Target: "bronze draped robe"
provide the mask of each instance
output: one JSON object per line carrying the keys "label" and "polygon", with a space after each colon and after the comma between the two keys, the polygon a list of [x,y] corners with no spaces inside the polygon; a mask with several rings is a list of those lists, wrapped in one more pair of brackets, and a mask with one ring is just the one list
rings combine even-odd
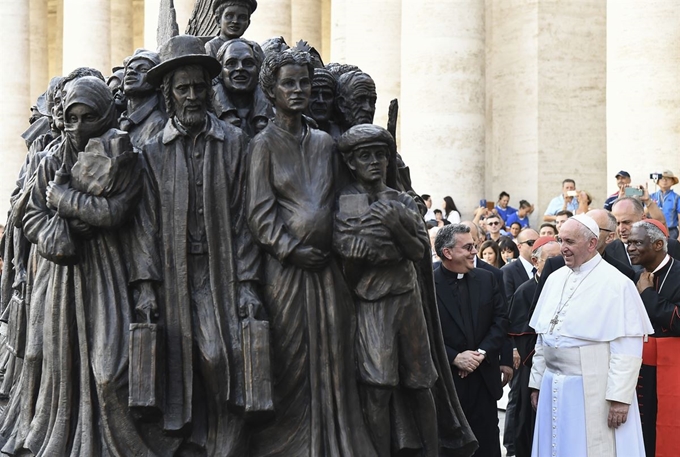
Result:
{"label": "bronze draped robe", "polygon": [[[62,265],[45,261],[40,262],[38,303],[44,310],[44,322],[40,325],[33,324],[33,319],[40,321],[43,317],[31,313],[30,331],[42,334],[29,336],[27,358],[36,344],[41,344],[44,355],[38,393],[34,406],[28,401],[22,402],[22,424],[16,447],[29,449],[35,455],[108,456],[161,455],[167,440],[159,435],[150,436],[139,429],[127,406],[128,329],[132,316],[132,305],[121,244],[121,228],[134,210],[140,190],[136,163],[126,170],[116,191],[110,195],[97,196],[71,188],[60,200],[58,213],[47,207],[45,196],[48,183],[53,180],[63,161],[70,167],[75,160],[65,141],[55,154],[47,156],[38,167],[23,221],[26,238],[35,243],[46,235],[45,230],[53,218],[78,219],[94,229],[90,236],[71,235],[78,248],[78,262],[74,265]],[[31,399],[34,392],[24,392]]]}
{"label": "bronze draped robe", "polygon": [[357,389],[353,346],[356,326],[353,302],[335,259],[331,258],[327,266],[319,271],[307,271],[288,262],[288,255],[299,245],[313,246],[327,253],[331,250],[334,206],[333,141],[328,134],[308,127],[301,141],[271,122],[268,126],[251,141],[248,176],[248,221],[255,238],[264,250],[264,305],[269,317],[272,331],[273,392],[276,417],[273,422],[262,427],[251,439],[251,456],[368,457],[376,455],[363,419]]}
{"label": "bronze draped robe", "polygon": [[[162,281],[159,299],[160,318],[165,334],[166,382],[164,419],[166,431],[179,431],[192,422],[192,402],[194,367],[192,318],[187,270],[189,191],[189,176],[182,137],[170,119],[162,132],[144,146],[144,155],[150,180],[147,196],[151,196],[151,201],[142,203],[142,213],[137,224],[147,235],[147,242],[131,248],[135,254],[134,263],[131,267],[131,281],[151,280]],[[238,316],[238,286],[241,281],[258,281],[259,251],[253,243],[245,221],[244,209],[246,137],[239,129],[220,121],[209,113],[205,142],[203,174],[204,198],[203,203],[209,262],[210,282],[215,315],[220,334],[214,336],[216,342],[225,353],[230,373],[224,373],[225,382],[229,384],[229,401],[235,406],[243,406],[243,387],[240,320]],[[162,271],[157,271],[156,265],[162,265]]]}

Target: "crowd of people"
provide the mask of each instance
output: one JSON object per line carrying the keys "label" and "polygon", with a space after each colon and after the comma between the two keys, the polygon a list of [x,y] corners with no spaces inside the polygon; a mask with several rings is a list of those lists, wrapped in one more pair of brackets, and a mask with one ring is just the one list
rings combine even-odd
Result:
{"label": "crowd of people", "polygon": [[[630,187],[630,175],[623,170],[616,174],[618,191],[606,200],[604,209],[592,209],[590,195],[576,190],[575,181],[566,178],[560,195],[551,200],[538,231],[530,227],[527,218],[535,207],[522,199],[517,210],[509,206],[509,195],[503,191],[494,207],[479,206],[472,220],[456,224],[439,224],[424,217],[429,226],[435,278],[456,275],[457,282],[436,281],[440,312],[446,344],[458,373],[456,388],[472,397],[461,403],[475,435],[489,441],[480,456],[500,456],[498,413],[491,405],[500,398],[500,388],[509,380],[510,387],[502,441],[508,456],[675,456],[673,438],[680,430],[670,411],[680,406],[675,393],[680,367],[680,263],[677,223],[680,212],[677,194],[670,188],[679,182],[670,170],[651,175],[660,189],[650,195],[647,186]],[[480,295],[479,289],[488,289],[494,298]],[[470,326],[466,313],[477,317]],[[491,365],[496,376],[486,374]]]}

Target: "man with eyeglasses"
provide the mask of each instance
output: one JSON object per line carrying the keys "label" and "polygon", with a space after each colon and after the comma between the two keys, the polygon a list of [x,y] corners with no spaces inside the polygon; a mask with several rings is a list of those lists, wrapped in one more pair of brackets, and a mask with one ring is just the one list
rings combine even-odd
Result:
{"label": "man with eyeglasses", "polygon": [[[501,352],[500,363],[500,368],[502,379],[502,385],[503,387],[511,381],[514,375],[513,366],[513,351],[512,342],[508,337]],[[500,269],[493,266],[476,256],[474,258],[474,267],[486,270],[493,274],[498,284],[502,286],[504,284],[503,279],[503,273]],[[468,227],[476,249],[478,250],[481,243],[479,238],[480,230],[478,226],[473,221],[462,221],[460,224]],[[507,303],[504,291],[504,286],[501,291],[504,305],[507,309]]]}
{"label": "man with eyeglasses", "polygon": [[677,395],[677,381],[680,374],[680,280],[680,262],[669,256],[667,251],[669,231],[661,222],[650,220],[635,223],[628,238],[628,252],[632,262],[643,266],[644,270],[637,274],[636,286],[654,328],[654,333],[645,339],[643,346],[642,365],[637,385],[637,392],[639,401],[645,447],[647,457],[677,455],[677,437],[680,432],[680,424],[676,419],[680,401]]}
{"label": "man with eyeglasses", "polygon": [[434,273],[438,307],[446,351],[454,374],[454,381],[460,404],[480,447],[474,455],[488,457],[500,457],[501,453],[499,436],[497,402],[503,396],[499,372],[499,355],[506,338],[508,321],[500,286],[491,272],[474,267],[477,250],[470,232],[470,228],[461,224],[453,224],[440,229],[435,240],[435,249],[443,263]]}

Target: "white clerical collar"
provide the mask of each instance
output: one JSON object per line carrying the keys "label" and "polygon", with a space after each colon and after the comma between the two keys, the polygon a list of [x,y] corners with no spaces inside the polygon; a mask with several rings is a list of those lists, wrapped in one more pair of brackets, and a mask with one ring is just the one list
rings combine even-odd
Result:
{"label": "white clerical collar", "polygon": [[599,253],[596,253],[594,257],[581,265],[580,267],[572,268],[572,271],[576,274],[586,273],[593,269],[602,259]]}
{"label": "white clerical collar", "polygon": [[667,253],[665,257],[662,261],[652,273],[655,273],[662,269],[670,260],[670,257]]}
{"label": "white clerical collar", "polygon": [[523,257],[519,256],[519,260],[521,261],[522,265],[526,271],[529,278],[532,278],[534,275],[533,271],[534,267],[532,264],[525,259]]}

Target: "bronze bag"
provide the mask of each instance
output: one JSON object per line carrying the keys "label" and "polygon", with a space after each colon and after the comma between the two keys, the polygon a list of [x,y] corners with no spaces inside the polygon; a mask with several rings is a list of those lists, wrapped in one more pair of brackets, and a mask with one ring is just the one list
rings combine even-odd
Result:
{"label": "bronze bag", "polygon": [[247,317],[242,320],[242,345],[244,364],[244,418],[248,421],[260,421],[273,416],[274,411],[272,391],[269,321],[255,319],[251,304]]}
{"label": "bronze bag", "polygon": [[129,358],[129,406],[135,409],[138,415],[151,419],[157,417],[162,411],[162,388],[160,376],[160,336],[161,330],[158,324],[151,323],[149,319],[147,323],[130,323]]}
{"label": "bronze bag", "polygon": [[8,304],[9,311],[8,326],[7,345],[10,352],[18,358],[23,358],[25,352],[27,325],[27,314],[25,296],[25,284],[22,284],[22,291],[15,291]]}

